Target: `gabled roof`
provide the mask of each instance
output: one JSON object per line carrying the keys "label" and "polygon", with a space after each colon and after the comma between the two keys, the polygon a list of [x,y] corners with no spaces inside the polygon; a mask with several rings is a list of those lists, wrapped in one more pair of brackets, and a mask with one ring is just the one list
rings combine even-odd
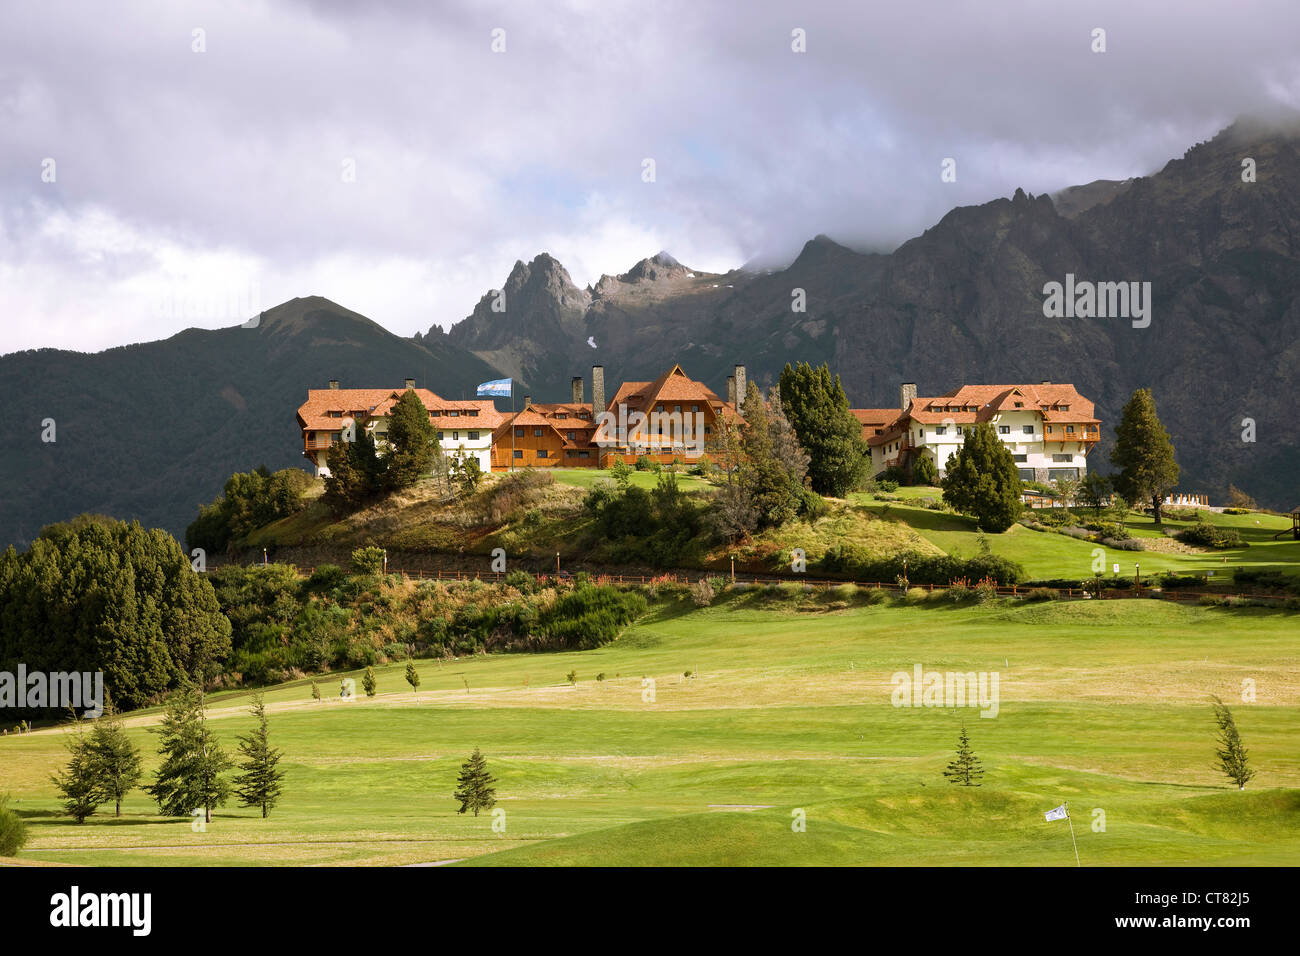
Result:
{"label": "gabled roof", "polygon": [[[338,411],[344,414],[360,411],[366,419],[387,416],[404,392],[404,388],[376,389],[308,389],[308,400],[297,410],[301,428],[312,430],[333,430],[341,427],[341,418],[331,416],[329,412]],[[458,411],[478,411],[477,415],[472,418],[447,419],[458,424],[465,421],[473,422],[483,428],[492,429],[501,421],[501,415],[491,400],[446,400],[426,388],[412,389],[429,412]],[[431,420],[436,426],[441,420],[439,416],[431,415]]]}
{"label": "gabled roof", "polygon": [[689,378],[677,364],[652,382],[623,382],[609,403],[607,409],[616,409],[620,403],[626,403],[630,411],[648,412],[660,403],[682,404],[687,403],[708,404],[710,408],[721,407],[726,417],[736,417],[735,406],[725,401],[701,382]]}

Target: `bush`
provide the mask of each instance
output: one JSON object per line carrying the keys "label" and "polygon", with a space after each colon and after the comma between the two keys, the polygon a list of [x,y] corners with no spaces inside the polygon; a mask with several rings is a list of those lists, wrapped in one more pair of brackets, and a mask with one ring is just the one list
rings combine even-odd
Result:
{"label": "bush", "polygon": [[1042,587],[1032,589],[1025,593],[1024,600],[1032,602],[1056,600],[1059,596],[1057,591],[1054,589]]}
{"label": "bush", "polygon": [[351,565],[354,572],[363,575],[378,575],[382,573],[384,565],[385,553],[384,549],[373,546],[354,549],[351,555]]}
{"label": "bush", "polygon": [[695,605],[699,607],[705,607],[710,606],[715,596],[714,588],[708,579],[700,578],[691,588],[692,599]]}
{"label": "bush", "polygon": [[1204,521],[1198,521],[1191,526],[1177,532],[1173,537],[1184,543],[1218,549],[1245,547],[1245,543],[1236,529],[1220,527]]}
{"label": "bush", "polygon": [[819,571],[835,574],[843,574],[860,581],[892,582],[902,576],[905,561],[908,583],[944,585],[961,578],[976,580],[988,577],[1003,585],[1018,583],[1027,579],[1023,567],[1014,561],[992,554],[982,554],[966,559],[943,554],[937,555],[904,552],[883,556],[867,553],[851,545],[836,543],[815,563]]}
{"label": "bush", "polygon": [[507,573],[505,577],[504,581],[507,586],[519,591],[524,594],[528,594],[533,592],[535,585],[535,580],[532,575],[524,571],[516,569]]}
{"label": "bush", "polygon": [[639,455],[636,459],[635,468],[639,471],[643,471],[650,470],[652,465],[652,461],[648,455]]}
{"label": "bush", "polygon": [[907,589],[904,595],[905,602],[910,605],[915,605],[927,602],[930,598],[932,593],[924,588],[918,587],[912,587]]}
{"label": "bush", "polygon": [[877,487],[880,491],[891,494],[897,491],[899,487],[899,483],[891,479],[885,479],[877,482]]}
{"label": "bush", "polygon": [[25,845],[27,838],[26,824],[19,815],[8,807],[9,796],[0,797],[0,857],[13,857]]}
{"label": "bush", "polygon": [[315,568],[303,587],[308,591],[315,593],[324,593],[332,591],[344,583],[347,579],[347,574],[341,567],[331,564],[325,564]]}
{"label": "bush", "polygon": [[1126,538],[1121,540],[1110,538],[1101,538],[1099,543],[1114,550],[1135,551],[1144,551],[1145,547],[1141,539],[1131,538]]}

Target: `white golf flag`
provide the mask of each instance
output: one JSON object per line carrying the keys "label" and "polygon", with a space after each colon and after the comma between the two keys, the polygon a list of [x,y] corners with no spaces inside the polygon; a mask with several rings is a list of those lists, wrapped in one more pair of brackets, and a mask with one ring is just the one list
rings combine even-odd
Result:
{"label": "white golf flag", "polygon": [[1051,821],[1068,818],[1068,814],[1065,805],[1063,805],[1046,812],[1045,817],[1046,821]]}

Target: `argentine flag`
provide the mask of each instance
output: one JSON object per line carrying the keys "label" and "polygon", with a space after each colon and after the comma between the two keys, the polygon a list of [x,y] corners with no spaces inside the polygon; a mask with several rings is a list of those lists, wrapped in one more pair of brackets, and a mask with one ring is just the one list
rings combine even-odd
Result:
{"label": "argentine flag", "polygon": [[509,378],[480,383],[477,387],[477,396],[510,396],[512,393],[512,380]]}
{"label": "argentine flag", "polygon": [[1045,817],[1046,821],[1051,821],[1068,818],[1068,813],[1064,804],[1045,813]]}

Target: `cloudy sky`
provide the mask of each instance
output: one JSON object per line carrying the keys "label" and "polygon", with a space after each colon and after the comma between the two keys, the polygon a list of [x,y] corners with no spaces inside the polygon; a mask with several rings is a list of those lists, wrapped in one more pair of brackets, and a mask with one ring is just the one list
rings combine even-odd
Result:
{"label": "cloudy sky", "polygon": [[[0,6],[0,353],[39,347],[97,349],[234,323],[295,295],[323,294],[403,335],[460,320],[486,290],[500,285],[514,262],[548,250],[582,286],[664,248],[694,267],[722,272],[754,258],[787,260],[818,232],[858,247],[889,249],[932,224],[954,205],[1151,172],[1246,111],[1300,104],[1300,5],[1293,0],[1119,2],[1019,0],[829,3],[580,0],[297,2],[39,2]],[[941,182],[941,162],[956,159],[957,182]],[[1105,30],[1105,53],[1093,52],[1095,29]]]}

